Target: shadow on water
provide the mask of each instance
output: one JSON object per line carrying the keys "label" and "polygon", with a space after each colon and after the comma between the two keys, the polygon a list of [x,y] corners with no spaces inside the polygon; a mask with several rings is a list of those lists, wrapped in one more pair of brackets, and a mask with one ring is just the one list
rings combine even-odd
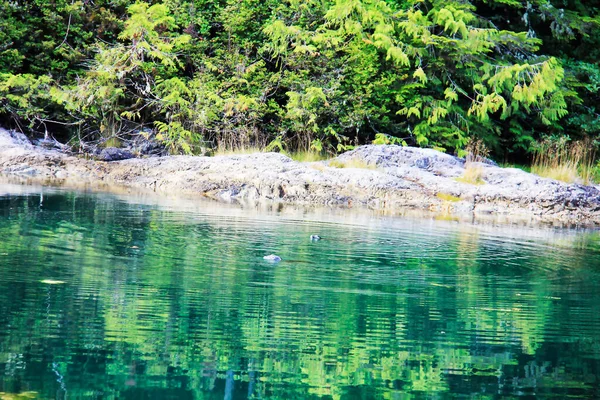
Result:
{"label": "shadow on water", "polygon": [[[247,210],[203,202],[161,205],[128,197],[74,192],[33,190],[28,193],[1,195],[0,203],[0,398],[97,399],[286,399],[295,398],[366,399],[468,397],[485,398],[513,397],[536,398],[600,397],[600,292],[600,237],[597,232],[463,225],[451,222],[400,218],[363,218],[357,215]],[[283,257],[281,263],[266,263],[261,257],[273,253]],[[311,242],[310,234],[319,234],[325,239]]]}

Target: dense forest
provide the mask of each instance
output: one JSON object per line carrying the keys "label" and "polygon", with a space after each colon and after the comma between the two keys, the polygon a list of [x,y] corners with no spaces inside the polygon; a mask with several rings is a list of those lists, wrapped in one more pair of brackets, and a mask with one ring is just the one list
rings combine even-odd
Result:
{"label": "dense forest", "polygon": [[130,0],[0,0],[0,124],[38,137],[49,134],[76,147],[83,142],[114,143],[141,132],[162,142],[173,153],[197,153],[203,148],[235,149],[253,147],[280,150],[308,150],[337,153],[363,143],[398,143],[438,148],[458,154],[472,138],[481,140],[497,159],[526,159],[538,141],[550,138],[561,140],[596,139],[600,133],[600,63],[600,2],[577,0],[286,0],[165,0],[161,2],[134,2]]}

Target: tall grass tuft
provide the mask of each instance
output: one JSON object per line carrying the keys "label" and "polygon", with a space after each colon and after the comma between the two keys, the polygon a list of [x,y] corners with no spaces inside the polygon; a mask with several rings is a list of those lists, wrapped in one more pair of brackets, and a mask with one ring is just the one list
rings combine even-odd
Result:
{"label": "tall grass tuft", "polygon": [[479,163],[484,162],[489,155],[489,151],[481,139],[471,139],[467,145],[466,150],[466,155],[465,170],[462,176],[456,178],[457,181],[476,185],[480,185],[486,183],[483,179],[483,168]]}
{"label": "tall grass tuft", "polygon": [[590,184],[594,172],[595,144],[589,137],[579,141],[570,142],[568,137],[563,136],[557,139],[555,138],[547,138],[540,142],[535,146],[531,172],[541,176],[569,183],[575,183]]}

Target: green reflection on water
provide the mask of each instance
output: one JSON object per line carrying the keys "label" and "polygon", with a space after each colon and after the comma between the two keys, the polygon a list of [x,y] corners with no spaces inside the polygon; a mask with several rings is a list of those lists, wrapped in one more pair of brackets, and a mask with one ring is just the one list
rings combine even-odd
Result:
{"label": "green reflection on water", "polygon": [[[598,234],[572,234],[520,229],[491,231],[455,224],[396,219],[368,227],[338,223],[310,222],[278,218],[276,214],[261,216],[229,215],[230,207],[209,213],[176,210],[128,203],[111,196],[58,192],[42,195],[0,196],[0,399],[35,393],[36,398],[214,399],[281,398],[385,399],[458,396],[482,398],[513,397],[600,397],[600,314]],[[278,264],[264,262],[262,257],[275,252],[284,259]],[[308,237],[316,233],[325,238],[315,243]]]}

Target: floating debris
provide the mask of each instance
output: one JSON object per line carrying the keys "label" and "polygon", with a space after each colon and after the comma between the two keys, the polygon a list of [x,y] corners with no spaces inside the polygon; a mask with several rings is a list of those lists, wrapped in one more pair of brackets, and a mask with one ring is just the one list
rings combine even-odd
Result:
{"label": "floating debris", "polygon": [[278,262],[282,260],[281,257],[277,256],[277,255],[272,254],[270,255],[264,256],[263,259],[269,261],[274,262]]}
{"label": "floating debris", "polygon": [[318,235],[311,235],[310,238],[312,241],[317,241],[321,239],[322,238]]}
{"label": "floating debris", "polygon": [[48,279],[45,279],[40,281],[41,283],[53,285],[63,284],[67,283],[64,281]]}

